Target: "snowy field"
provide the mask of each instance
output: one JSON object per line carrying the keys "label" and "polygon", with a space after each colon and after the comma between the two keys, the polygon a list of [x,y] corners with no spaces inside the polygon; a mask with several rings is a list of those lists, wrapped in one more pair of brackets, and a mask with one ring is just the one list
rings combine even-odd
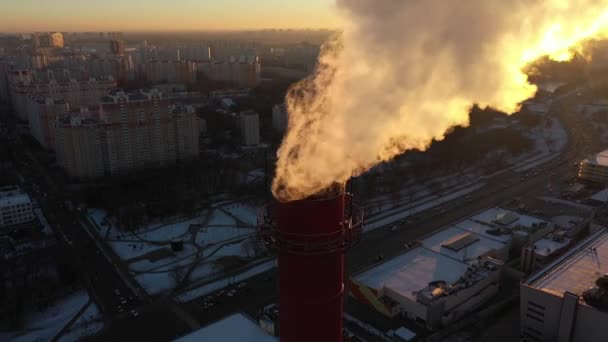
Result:
{"label": "snowy field", "polygon": [[[13,333],[0,332],[0,340],[14,342],[35,342],[50,341],[57,335],[84,306],[90,300],[86,292],[83,290],[67,296],[59,300],[53,305],[42,311],[28,314],[25,318],[25,326],[23,330]],[[103,328],[103,324],[100,313],[93,302],[65,334],[60,337],[58,341],[75,341],[85,336],[96,333]]]}
{"label": "snowy field", "polygon": [[[186,218],[172,218],[152,223],[133,232],[127,232],[116,227],[101,209],[93,209],[89,211],[89,221],[94,224],[99,235],[103,237],[115,252],[128,266],[133,276],[149,294],[157,294],[173,290],[178,286],[193,282],[216,278],[236,265],[256,262],[263,252],[252,240],[256,232],[257,206],[223,200],[192,217]],[[172,249],[171,243],[177,241],[183,243],[183,249],[179,250]]]}

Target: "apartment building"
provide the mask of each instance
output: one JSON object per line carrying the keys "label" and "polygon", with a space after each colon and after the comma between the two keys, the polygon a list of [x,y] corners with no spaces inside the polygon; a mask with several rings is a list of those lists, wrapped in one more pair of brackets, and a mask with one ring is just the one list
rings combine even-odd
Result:
{"label": "apartment building", "polygon": [[34,214],[32,208],[32,204],[31,199],[28,194],[23,191],[17,186],[0,187],[0,227],[9,226],[31,221],[34,219]]}
{"label": "apartment building", "polygon": [[[65,146],[57,145],[57,160],[73,178],[96,177],[106,174],[122,174],[151,167],[160,167],[172,164],[179,160],[185,160],[198,157],[199,151],[199,134],[197,118],[193,110],[188,110],[180,106],[171,106],[170,100],[156,89],[128,93],[121,91],[115,91],[102,98],[98,113],[76,114],[57,129],[57,141]],[[84,144],[77,139],[83,139],[87,144],[87,149],[71,145]]]}

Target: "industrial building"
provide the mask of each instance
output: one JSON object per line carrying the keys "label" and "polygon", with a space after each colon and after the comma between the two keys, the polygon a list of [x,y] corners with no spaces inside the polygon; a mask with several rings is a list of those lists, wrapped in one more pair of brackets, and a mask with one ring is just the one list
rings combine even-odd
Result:
{"label": "industrial building", "polygon": [[552,219],[555,229],[539,239],[530,241],[522,250],[521,257],[521,270],[528,274],[542,267],[563,253],[583,237],[589,234],[590,217],[586,218],[575,216],[559,216]]}
{"label": "industrial building", "polygon": [[277,342],[277,338],[267,333],[246,316],[240,313],[236,313],[224,318],[219,321],[174,340],[176,342],[220,341],[227,342]]}
{"label": "industrial building", "polygon": [[603,229],[594,233],[547,265],[520,285],[520,327],[522,336],[531,341],[585,342],[608,341],[608,330],[605,325],[608,320],[608,277],[606,277],[608,260],[608,232]]}
{"label": "industrial building", "polygon": [[32,208],[32,201],[28,194],[23,191],[17,186],[0,187],[0,227],[3,227],[20,224],[34,220],[34,214]]}
{"label": "industrial building", "polygon": [[578,177],[582,179],[597,183],[608,184],[608,149],[599,153],[580,162],[579,166]]}
{"label": "industrial building", "polygon": [[350,293],[355,298],[389,317],[399,316],[421,322],[430,328],[436,328],[454,321],[476,308],[497,293],[500,285],[500,277],[503,264],[513,253],[517,254],[528,241],[535,241],[554,229],[553,223],[533,216],[523,215],[501,208],[490,208],[408,244],[408,249],[396,256],[381,262],[351,277]]}
{"label": "industrial building", "polygon": [[297,342],[322,341],[343,341],[343,330],[344,260],[346,251],[359,240],[362,231],[363,213],[352,201],[352,196],[346,193],[343,184],[336,184],[326,190],[308,198],[301,200],[283,202],[276,200],[261,210],[258,217],[258,230],[260,238],[272,250],[278,253],[279,317],[279,336],[281,341]]}

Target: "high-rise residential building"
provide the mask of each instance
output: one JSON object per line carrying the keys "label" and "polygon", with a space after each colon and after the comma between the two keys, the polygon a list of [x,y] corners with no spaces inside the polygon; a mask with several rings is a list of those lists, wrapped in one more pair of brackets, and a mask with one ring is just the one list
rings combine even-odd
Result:
{"label": "high-rise residential building", "polygon": [[134,77],[134,67],[131,56],[127,55],[117,55],[106,58],[96,58],[92,59],[87,62],[87,69],[91,77],[97,78],[101,78],[110,76],[118,81],[123,81],[135,78]]}
{"label": "high-rise residential building", "polygon": [[104,175],[104,167],[102,139],[103,137],[103,125],[100,120],[92,115],[84,115],[81,113],[78,115],[59,119],[56,123],[55,138],[55,147],[57,162],[66,172],[70,177],[77,178],[96,178]]}
{"label": "high-rise residential building", "polygon": [[111,53],[117,55],[121,55],[125,53],[125,45],[123,40],[119,39],[113,39],[109,41],[110,49]]}
{"label": "high-rise residential building", "polygon": [[34,216],[31,199],[28,194],[23,191],[17,186],[0,187],[0,227],[4,227],[27,222],[34,220]]}
{"label": "high-rise residential building", "polygon": [[40,54],[36,54],[29,57],[29,66],[31,69],[40,70],[46,68],[48,65],[48,57],[44,55]]}
{"label": "high-rise residential building", "polygon": [[63,34],[58,32],[54,33],[50,33],[51,48],[52,47],[64,48],[64,41]]}
{"label": "high-rise residential building", "polygon": [[116,87],[116,81],[111,77],[107,79],[98,80],[93,78],[83,81],[79,81],[72,79],[66,82],[58,82],[53,79],[46,81],[35,81],[30,70],[13,70],[9,75],[11,101],[17,117],[23,120],[28,120],[32,102],[38,98],[43,98],[62,99],[73,108],[87,107],[98,103],[99,99],[105,95],[112,89]]}
{"label": "high-rise residential building", "polygon": [[272,125],[275,132],[282,133],[286,131],[288,124],[288,115],[287,110],[285,104],[274,105],[272,111]]}
{"label": "high-rise residential building", "polygon": [[[194,111],[180,106],[171,106],[169,99],[164,97],[159,90],[153,90],[128,93],[116,91],[102,98],[98,114],[76,114],[69,119],[63,119],[63,125],[58,125],[56,132],[56,152],[58,161],[72,177],[96,177],[106,174],[122,174],[150,167],[160,167],[172,164],[179,160],[195,159],[199,153],[199,134],[197,118]],[[84,149],[70,144],[84,144],[86,142],[88,147]]]}
{"label": "high-rise residential building", "polygon": [[257,56],[243,57],[238,58],[232,57],[226,61],[201,62],[197,63],[197,72],[211,80],[232,83],[247,87],[253,87],[259,84],[261,72],[261,65]]}
{"label": "high-rise residential building", "polygon": [[149,92],[129,93],[118,92],[103,99],[101,110],[107,124],[106,133],[107,156],[106,167],[110,174],[123,173],[149,166],[161,166],[169,164],[176,160],[175,137],[174,127],[170,123],[170,104],[168,99],[162,97],[162,93],[153,89]]}
{"label": "high-rise residential building", "polygon": [[259,114],[252,110],[247,111],[239,113],[239,125],[241,133],[242,143],[245,145],[256,145],[260,143],[259,126]]}
{"label": "high-rise residential building", "polygon": [[10,99],[9,84],[9,73],[12,67],[12,63],[6,60],[0,60],[0,103],[8,103]]}
{"label": "high-rise residential building", "polygon": [[169,61],[165,60],[163,61],[153,60],[145,64],[144,68],[144,72],[147,80],[151,82],[157,82],[159,83],[166,82],[191,83],[195,81],[196,72],[194,63],[190,61]]}
{"label": "high-rise residential building", "polygon": [[33,81],[33,74],[30,70],[24,69],[18,69],[14,70],[11,70],[8,75],[9,95],[13,110],[17,117],[23,120],[27,120],[27,110],[28,98],[32,93],[31,85]]}
{"label": "high-rise residential building", "polygon": [[201,120],[204,125],[204,120],[197,117],[196,112],[193,106],[179,106],[171,106],[171,114],[173,117],[175,128],[175,136],[177,156],[177,160],[185,160],[194,158],[199,155],[199,137],[201,134]]}
{"label": "high-rise residential building", "polygon": [[197,46],[190,46],[180,47],[179,50],[180,56],[180,60],[201,61],[211,61],[211,48],[207,45],[199,45]]}
{"label": "high-rise residential building", "polygon": [[28,121],[31,135],[38,141],[41,146],[47,149],[55,149],[55,124],[58,119],[67,116],[69,112],[69,105],[62,99],[40,98],[33,101],[31,110],[29,112],[29,119]]}
{"label": "high-rise residential building", "polygon": [[53,33],[35,33],[32,39],[34,48],[64,48],[64,41],[63,34],[58,32]]}

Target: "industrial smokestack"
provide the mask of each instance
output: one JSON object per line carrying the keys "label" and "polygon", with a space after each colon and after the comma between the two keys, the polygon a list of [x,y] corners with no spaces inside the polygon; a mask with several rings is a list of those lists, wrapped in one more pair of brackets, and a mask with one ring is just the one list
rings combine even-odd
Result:
{"label": "industrial smokestack", "polygon": [[352,196],[345,193],[343,185],[336,185],[323,192],[302,200],[286,202],[275,201],[262,210],[259,220],[259,233],[268,246],[278,253],[279,279],[279,335],[282,342],[302,342],[306,341],[331,342],[342,341],[342,323],[344,284],[344,253],[360,236],[363,218],[363,212],[352,204]]}
{"label": "industrial smokestack", "polygon": [[303,199],[336,182],[342,182],[402,153],[414,149],[425,150],[435,140],[442,140],[452,126],[468,126],[471,105],[488,106],[507,113],[517,112],[520,103],[535,95],[537,87],[529,83],[525,69],[544,55],[561,62],[569,59],[577,52],[586,55],[581,43],[588,39],[608,37],[608,0],[469,0],[465,1],[451,0],[335,0],[342,25],[339,36],[327,42],[321,52],[315,73],[291,87],[286,98],[289,115],[288,130],[279,149],[276,173],[273,183],[273,194],[284,201]]}

